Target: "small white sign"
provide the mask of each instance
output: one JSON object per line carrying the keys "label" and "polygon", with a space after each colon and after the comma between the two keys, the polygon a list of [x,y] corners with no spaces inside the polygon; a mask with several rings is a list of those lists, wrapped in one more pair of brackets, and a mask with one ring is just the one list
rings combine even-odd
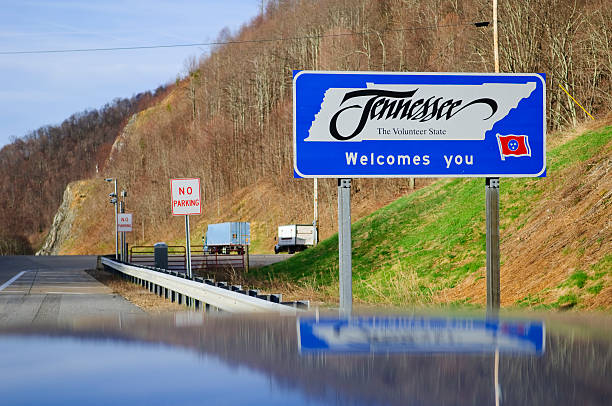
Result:
{"label": "small white sign", "polygon": [[117,226],[119,232],[131,232],[132,230],[132,214],[130,213],[119,213],[117,219],[118,223]]}
{"label": "small white sign", "polygon": [[186,215],[201,214],[201,205],[200,182],[200,178],[190,178],[188,179],[171,179],[171,190],[172,198],[171,202],[173,215]]}

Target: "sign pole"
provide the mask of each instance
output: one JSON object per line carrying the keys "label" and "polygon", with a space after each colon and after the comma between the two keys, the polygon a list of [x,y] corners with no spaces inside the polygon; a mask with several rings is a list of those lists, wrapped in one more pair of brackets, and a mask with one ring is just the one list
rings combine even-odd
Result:
{"label": "sign pole", "polygon": [[[120,233],[120,260],[125,262],[124,249],[125,233],[122,230]],[[119,212],[124,215],[125,210],[123,201],[119,201]]]}
{"label": "sign pole", "polygon": [[[499,213],[499,178],[486,178],[485,194],[486,200],[486,261],[487,311],[495,313],[500,309],[500,250]],[[498,40],[497,17],[497,0],[493,0],[494,61],[495,73],[499,73],[499,55]]]}
{"label": "sign pole", "polygon": [[190,241],[190,234],[189,215],[185,215],[185,219],[186,241],[186,269],[187,275],[190,279],[191,278],[193,277],[192,273],[191,262]]}
{"label": "sign pole", "polygon": [[[114,205],[115,207],[115,260],[119,260],[119,246],[118,248],[119,243],[118,220],[118,211],[117,200]],[[115,177],[114,182],[114,193],[115,199],[117,199],[118,201],[117,186],[117,180]]]}
{"label": "sign pole", "polygon": [[500,307],[500,243],[499,220],[499,178],[486,178],[485,194],[486,200],[486,261],[487,311],[491,311],[496,312]]}
{"label": "sign pole", "polygon": [[338,234],[339,242],[339,281],[340,311],[341,315],[348,317],[352,314],[352,259],[351,236],[351,179],[343,178],[338,178],[338,220],[339,230]]}

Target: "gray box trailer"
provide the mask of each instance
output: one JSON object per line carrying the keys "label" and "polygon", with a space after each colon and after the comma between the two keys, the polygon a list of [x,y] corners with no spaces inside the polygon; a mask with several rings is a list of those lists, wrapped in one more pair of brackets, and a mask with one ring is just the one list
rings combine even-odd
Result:
{"label": "gray box trailer", "polygon": [[227,254],[235,252],[241,255],[245,253],[247,245],[250,245],[250,222],[224,222],[226,223],[209,224],[206,232],[203,238],[204,251],[211,254]]}
{"label": "gray box trailer", "polygon": [[305,224],[294,224],[292,225],[283,225],[278,227],[278,236],[277,243],[274,248],[275,253],[286,252],[291,253],[302,251],[314,245],[314,240],[315,234],[313,225]]}

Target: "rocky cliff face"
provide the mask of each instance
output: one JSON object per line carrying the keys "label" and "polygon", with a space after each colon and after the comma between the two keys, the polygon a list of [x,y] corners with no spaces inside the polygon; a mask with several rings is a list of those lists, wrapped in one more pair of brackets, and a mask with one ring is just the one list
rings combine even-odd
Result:
{"label": "rocky cliff face", "polygon": [[63,196],[63,200],[54,217],[52,225],[43,245],[36,255],[54,255],[59,254],[62,245],[71,235],[74,221],[76,217],[76,204],[78,200],[84,196],[76,192],[77,186],[80,181],[76,181],[67,185]]}

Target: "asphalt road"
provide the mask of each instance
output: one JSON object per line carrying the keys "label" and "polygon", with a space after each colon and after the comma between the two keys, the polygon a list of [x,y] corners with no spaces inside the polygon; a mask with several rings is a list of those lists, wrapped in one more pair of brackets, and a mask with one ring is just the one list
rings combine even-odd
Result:
{"label": "asphalt road", "polygon": [[85,270],[96,268],[96,256],[0,256],[0,326],[36,324],[65,324],[84,319],[101,316],[106,317],[114,315],[143,313],[140,309],[118,295],[113,294],[111,290],[86,273]]}
{"label": "asphalt road", "polygon": [[250,267],[261,267],[275,263],[283,261],[293,256],[289,254],[256,254],[254,255],[249,255],[249,263]]}

